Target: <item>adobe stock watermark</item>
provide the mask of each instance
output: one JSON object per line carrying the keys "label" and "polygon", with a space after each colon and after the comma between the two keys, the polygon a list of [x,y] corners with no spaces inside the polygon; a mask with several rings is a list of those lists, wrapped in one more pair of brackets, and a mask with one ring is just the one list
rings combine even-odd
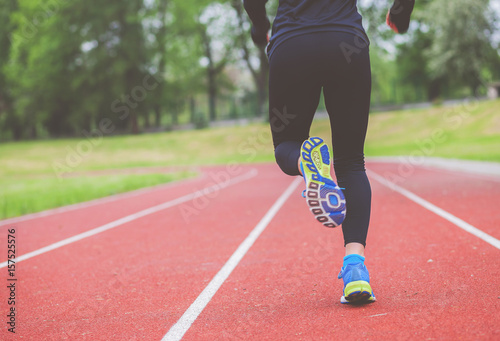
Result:
{"label": "adobe stock watermark", "polygon": [[287,126],[291,124],[291,122],[295,119],[297,115],[288,113],[287,107],[285,106],[284,106],[282,111],[280,111],[276,108],[271,109],[272,114],[269,121],[271,129],[274,132],[282,132]]}
{"label": "adobe stock watermark", "polygon": [[[86,138],[71,146],[66,146],[66,154],[64,159],[56,160],[52,162],[52,168],[57,177],[61,179],[67,174],[71,173],[89,157],[93,150],[101,144],[104,136],[112,133],[116,130],[116,126],[113,120],[117,117],[105,117],[99,121],[96,128],[90,131],[82,130],[82,135]],[[131,109],[137,108],[139,104],[145,100],[150,92],[155,90],[162,81],[162,80],[152,75],[146,75],[143,79],[141,84],[136,86],[127,94],[123,94],[111,103],[111,112],[114,114],[119,114],[118,119],[123,121],[129,117]]]}
{"label": "adobe stock watermark", "polygon": [[414,140],[415,149],[407,156],[400,156],[398,166],[396,172],[384,172],[385,179],[394,184],[401,184],[415,172],[416,167],[424,164],[427,158],[435,154],[437,147],[450,139],[449,134],[460,129],[478,105],[477,101],[473,100],[456,107],[451,108],[443,114],[443,119],[446,124],[446,127],[435,128],[426,138]]}
{"label": "adobe stock watermark", "polygon": [[[272,136],[271,131],[267,130],[251,136],[236,146],[236,151],[241,155],[245,157],[244,161],[238,162],[234,161],[227,164],[224,170],[220,171],[216,174],[210,173],[207,175],[216,183],[211,183],[203,189],[194,189],[195,196],[190,202],[179,206],[180,211],[183,218],[186,223],[190,222],[192,218],[198,216],[203,210],[208,208],[211,201],[217,197],[221,189],[227,185],[235,176],[239,176],[243,169],[240,163],[250,163],[256,159],[259,151],[267,146],[272,145]],[[289,113],[285,106],[281,112],[275,108],[272,111],[273,115],[270,119],[270,127],[273,132],[282,132],[287,126],[291,124],[297,115]]]}
{"label": "adobe stock watermark", "polygon": [[368,48],[369,44],[366,40],[367,38],[362,37],[354,34],[352,42],[347,42],[345,41],[341,42],[340,47],[344,57],[349,65],[350,64],[352,63],[352,57],[355,53],[356,55],[360,54],[363,50],[363,49]]}
{"label": "adobe stock watermark", "polygon": [[208,172],[208,177],[212,180],[204,188],[195,190],[193,198],[189,204],[184,204],[178,207],[185,222],[189,223],[193,216],[197,216],[210,205],[211,200],[217,198],[221,189],[229,185],[232,179],[242,173],[242,167],[235,163],[230,163],[222,170],[214,172]]}

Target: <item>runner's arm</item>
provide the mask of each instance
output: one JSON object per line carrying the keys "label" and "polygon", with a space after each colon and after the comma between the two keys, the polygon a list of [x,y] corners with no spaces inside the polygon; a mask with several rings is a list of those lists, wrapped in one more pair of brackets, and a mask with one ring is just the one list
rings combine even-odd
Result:
{"label": "runner's arm", "polygon": [[395,0],[392,6],[387,14],[386,21],[387,25],[397,33],[406,33],[409,27],[410,20],[413,9],[414,8],[415,0]]}
{"label": "runner's arm", "polygon": [[252,27],[251,32],[252,39],[256,45],[261,46],[265,46],[268,42],[268,32],[270,28],[270,23],[266,13],[266,9],[265,7],[267,0],[243,0],[244,7],[252,23]]}

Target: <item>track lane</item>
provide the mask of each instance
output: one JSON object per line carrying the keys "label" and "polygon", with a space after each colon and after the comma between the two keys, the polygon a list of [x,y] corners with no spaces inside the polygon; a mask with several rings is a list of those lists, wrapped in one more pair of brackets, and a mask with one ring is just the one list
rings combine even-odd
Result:
{"label": "track lane", "polygon": [[[184,340],[243,339],[284,340],[345,338],[362,339],[419,339],[424,338],[493,340],[500,335],[498,315],[491,313],[498,311],[499,265],[498,250],[373,181],[374,200],[367,261],[378,302],[364,307],[347,307],[339,303],[341,280],[336,280],[343,253],[340,230],[326,230],[313,220],[298,193],[289,200],[212,300],[185,336]],[[259,178],[222,192],[187,224],[180,209],[156,213],[116,229],[21,263],[18,275],[21,280],[18,295],[22,297],[19,332],[27,340],[76,339],[88,340],[160,339],[187,309],[290,181],[272,165],[261,165]]]}
{"label": "track lane", "polygon": [[399,163],[369,163],[370,169],[391,181],[465,221],[497,239],[500,239],[500,212],[497,208],[500,197],[500,176],[496,178],[466,173],[458,171],[445,170],[427,167],[420,167]]}
{"label": "track lane", "polygon": [[[26,338],[35,340],[72,339],[86,340],[161,339],[170,325],[174,324],[245,237],[288,184],[290,179],[276,177],[277,170],[270,166],[261,166],[263,175],[259,177],[259,187],[251,180],[234,185],[233,190],[224,189],[216,196],[209,198],[207,205],[199,214],[190,217],[191,221],[187,224],[180,207],[152,214],[120,227],[25,261],[19,264],[18,276],[21,280],[19,284],[19,321],[18,332]],[[268,189],[265,194],[261,193],[260,185]],[[235,202],[239,208],[234,209]]]}
{"label": "track lane", "polygon": [[297,177],[281,195],[255,227],[238,247],[237,249],[196,299],[176,323],[161,340],[164,341],[176,341],[181,340],[184,335],[216,293],[232,272],[239,264],[241,260],[266,228],[280,209],[297,187],[303,181]]}
{"label": "track lane", "polygon": [[459,339],[492,340],[500,336],[500,317],[492,312],[499,310],[500,264],[497,249],[372,180],[374,196],[371,228],[368,240],[367,261],[378,302],[360,307],[345,306],[339,303],[342,284],[336,277],[340,269],[343,250],[341,231],[324,229],[307,215],[298,212],[308,213],[301,197],[292,197],[233,273],[185,336],[184,340],[245,339],[273,340],[350,339],[356,340]]}
{"label": "track lane", "polygon": [[[21,255],[16,258],[17,263],[26,260],[71,244],[121,226],[152,214],[178,206],[184,207],[188,205],[190,201],[194,203],[200,200],[208,201],[208,199],[218,195],[218,192],[223,189],[256,176],[259,173],[255,169],[247,173],[229,180],[226,182],[205,187],[203,191],[194,192],[137,212],[133,213],[121,218],[70,237]],[[187,221],[192,214],[197,214],[200,210],[196,207],[191,209],[189,216],[183,210],[183,217]],[[0,263],[0,268],[7,267],[8,261]]]}
{"label": "track lane", "polygon": [[[103,199],[101,204],[96,205],[83,203],[76,208],[65,211],[64,209],[54,210],[49,215],[0,226],[0,244],[6,237],[4,232],[15,226],[17,237],[22,243],[22,253],[25,254],[95,228],[149,208],[202,190],[206,187],[218,183],[223,184],[228,174],[230,179],[244,175],[245,171],[249,172],[251,168],[240,168],[228,171],[226,167],[207,167],[202,170],[202,174],[198,178],[189,179],[160,186],[156,186],[149,191],[140,191],[136,193],[118,195],[111,200]],[[6,255],[2,254],[0,258],[2,262],[6,260]],[[218,182],[218,178],[223,179]]]}

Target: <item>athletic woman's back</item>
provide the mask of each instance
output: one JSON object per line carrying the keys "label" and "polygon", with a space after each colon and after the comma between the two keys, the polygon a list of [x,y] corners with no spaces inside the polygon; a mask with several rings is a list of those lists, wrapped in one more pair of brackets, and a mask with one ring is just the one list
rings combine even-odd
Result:
{"label": "athletic woman's back", "polygon": [[357,12],[356,0],[280,0],[276,18],[273,23],[272,37],[269,48],[269,52],[272,52],[277,45],[283,40],[296,35],[307,33],[323,31],[337,31],[351,33],[360,36],[368,43],[368,39],[362,26],[362,20],[361,15]]}
{"label": "athletic woman's back", "polygon": [[[272,36],[268,49],[268,54],[271,55],[275,48],[285,40],[294,36],[315,32],[333,31],[350,33],[360,37],[368,44],[368,39],[362,26],[362,19],[357,10],[357,0],[280,0],[276,17],[273,23]],[[257,13],[255,9],[261,9],[262,4],[268,0],[245,0],[245,7],[249,13],[250,17]]]}

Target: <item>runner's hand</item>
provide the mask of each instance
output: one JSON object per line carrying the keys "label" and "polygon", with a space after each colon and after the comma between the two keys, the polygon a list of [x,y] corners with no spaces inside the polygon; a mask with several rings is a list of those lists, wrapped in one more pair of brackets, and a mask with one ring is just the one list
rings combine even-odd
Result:
{"label": "runner's hand", "polygon": [[397,33],[406,33],[409,27],[410,20],[411,14],[414,8],[415,0],[395,0],[393,5],[387,14],[386,18],[386,22],[389,27]]}
{"label": "runner's hand", "polygon": [[268,32],[270,28],[270,23],[268,19],[262,27],[256,26],[252,26],[251,31],[251,35],[252,39],[256,46],[263,47],[267,45],[269,41],[269,37]]}

